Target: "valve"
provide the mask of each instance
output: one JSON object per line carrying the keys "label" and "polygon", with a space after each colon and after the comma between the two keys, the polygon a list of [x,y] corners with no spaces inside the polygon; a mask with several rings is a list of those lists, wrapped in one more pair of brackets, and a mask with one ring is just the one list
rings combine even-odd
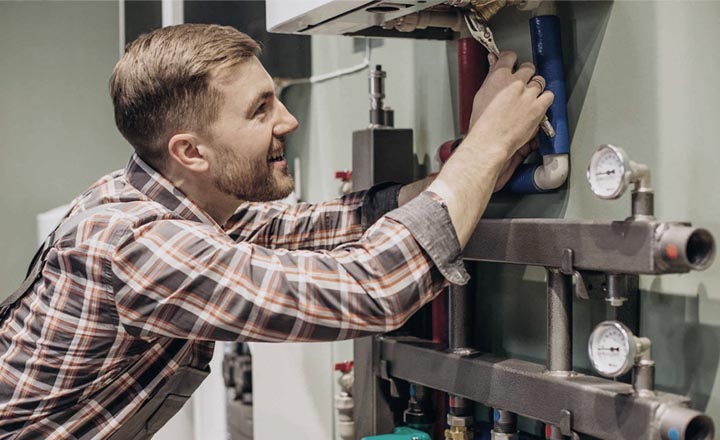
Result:
{"label": "valve", "polygon": [[339,195],[344,195],[348,194],[352,192],[352,171],[348,170],[342,171],[335,171],[335,179],[341,180],[341,185],[339,189]]}
{"label": "valve", "polygon": [[339,434],[342,440],[353,440],[355,431],[354,428],[354,402],[352,394],[352,390],[354,381],[354,377],[352,371],[354,364],[353,360],[334,364],[334,370],[342,373],[338,380],[341,390],[335,397],[335,407],[337,412],[338,428]]}

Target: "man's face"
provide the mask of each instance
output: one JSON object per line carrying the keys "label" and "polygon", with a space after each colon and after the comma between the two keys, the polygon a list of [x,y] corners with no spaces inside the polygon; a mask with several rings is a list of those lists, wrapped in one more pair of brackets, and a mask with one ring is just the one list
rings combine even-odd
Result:
{"label": "man's face", "polygon": [[265,201],[281,199],[288,196],[294,188],[294,182],[288,172],[284,154],[284,136],[297,128],[297,122],[275,95],[273,82],[257,58],[254,57],[228,70],[215,80],[215,85],[224,95],[224,101],[221,106],[216,120],[212,125],[210,131],[212,147],[215,153],[211,160],[212,178],[218,189],[224,193],[245,201]]}

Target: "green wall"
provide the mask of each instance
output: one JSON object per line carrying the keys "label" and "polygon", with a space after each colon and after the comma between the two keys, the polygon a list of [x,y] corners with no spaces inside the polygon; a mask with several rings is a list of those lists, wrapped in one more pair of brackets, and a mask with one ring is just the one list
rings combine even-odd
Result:
{"label": "green wall", "polygon": [[[584,175],[591,152],[600,144],[611,143],[624,147],[635,161],[650,165],[656,194],[656,214],[662,220],[685,220],[706,228],[720,237],[720,157],[715,152],[716,137],[714,129],[720,117],[720,88],[715,77],[720,68],[716,45],[720,37],[720,3],[714,2],[559,2],[563,25],[572,149],[571,172],[567,188],[554,194],[498,199],[488,208],[488,217],[555,217],[597,219],[623,219],[629,215],[629,194],[616,201],[603,201],[592,196]],[[659,277],[641,276],[641,333],[653,339],[653,355],[657,362],[657,384],[660,389],[691,396],[693,406],[707,412],[720,424],[720,262],[703,272]],[[287,91],[286,100],[304,127],[291,139],[291,153],[302,157],[304,198],[313,201],[334,197],[337,186],[331,172],[351,166],[351,132],[367,124],[367,80],[365,74],[358,74],[313,87],[303,86]],[[421,157],[454,133],[452,92],[454,85],[452,47],[440,42],[386,39],[372,54],[371,64],[382,64],[387,73],[387,103],[396,109],[396,126],[416,129],[416,150]],[[545,274],[543,268],[478,265],[473,271],[477,284],[477,345],[501,354],[545,362]],[[361,62],[363,53],[353,53],[353,40],[345,37],[313,37],[313,71],[318,74]],[[507,8],[494,19],[493,26],[499,47],[515,49],[523,59],[531,59],[527,13]],[[587,369],[586,341],[593,324],[605,318],[605,304],[578,300],[575,305],[575,365],[582,370]],[[335,344],[333,358],[338,361],[352,357],[351,343]]]}
{"label": "green wall", "polygon": [[3,251],[0,257],[0,298],[7,296],[19,285],[36,247],[36,214],[68,202],[98,178],[110,171],[124,166],[130,154],[130,149],[115,129],[107,82],[119,54],[118,25],[118,3],[113,1],[42,1],[20,2],[0,1],[0,135],[0,204],[3,214],[0,220],[0,242]]}
{"label": "green wall", "polygon": [[[720,97],[714,73],[720,69],[720,61],[713,46],[720,38],[720,2],[624,2],[562,2],[560,9],[566,35],[565,59],[568,70],[568,90],[572,151],[571,172],[568,189],[555,195],[523,197],[492,208],[493,215],[610,219],[623,219],[630,214],[630,194],[615,201],[603,201],[592,196],[584,174],[594,147],[608,142],[623,147],[633,159],[650,166],[656,197],[656,217],[665,220],[685,220],[708,229],[720,238],[720,198],[716,192],[720,179],[717,172],[720,160],[714,152],[716,141],[714,129],[720,113],[717,107]],[[718,364],[720,356],[720,263],[707,270],[685,275],[641,276],[641,334],[652,339],[658,388],[692,397],[693,406],[707,412],[720,423],[720,386]],[[545,359],[544,272],[537,268],[498,267],[487,265],[477,268],[480,332],[483,343],[504,354],[541,360]],[[575,301],[575,365],[587,369],[587,337],[593,325],[604,318],[605,304]],[[496,37],[499,42],[528,41],[524,15],[509,9],[498,18]]]}

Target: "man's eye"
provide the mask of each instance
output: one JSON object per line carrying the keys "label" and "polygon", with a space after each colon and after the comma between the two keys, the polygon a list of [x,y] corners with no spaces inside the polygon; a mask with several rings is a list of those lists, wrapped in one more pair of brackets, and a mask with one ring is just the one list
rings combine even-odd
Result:
{"label": "man's eye", "polygon": [[267,109],[267,103],[263,103],[256,109],[255,114],[256,115],[264,113]]}

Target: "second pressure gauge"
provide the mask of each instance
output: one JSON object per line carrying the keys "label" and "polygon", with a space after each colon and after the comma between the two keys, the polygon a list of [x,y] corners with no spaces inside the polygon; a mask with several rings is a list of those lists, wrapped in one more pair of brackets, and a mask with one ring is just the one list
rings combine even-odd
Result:
{"label": "second pressure gauge", "polygon": [[603,199],[614,199],[620,197],[625,191],[629,183],[632,170],[630,162],[625,152],[620,148],[610,145],[603,145],[597,149],[591,158],[587,171],[587,178],[590,184],[591,189],[594,194]]}
{"label": "second pressure gauge", "polygon": [[606,377],[618,377],[623,375],[630,371],[633,366],[637,352],[636,338],[628,328],[620,322],[614,321],[604,321],[597,326],[593,331],[590,337],[589,344],[589,355],[592,366],[598,373]]}

